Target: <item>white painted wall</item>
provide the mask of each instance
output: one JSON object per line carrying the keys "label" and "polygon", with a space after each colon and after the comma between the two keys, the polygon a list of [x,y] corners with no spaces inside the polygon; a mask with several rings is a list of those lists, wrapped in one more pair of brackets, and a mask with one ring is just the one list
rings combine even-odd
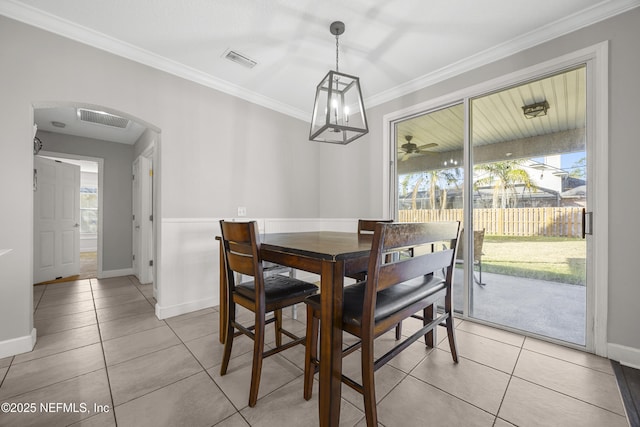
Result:
{"label": "white painted wall", "polygon": [[[338,165],[335,170],[321,172],[321,200],[338,202],[320,204],[319,217],[344,216],[365,210],[373,216],[380,216],[386,203],[383,199],[383,177],[381,171],[384,167],[381,148],[383,116],[505,75],[609,40],[609,140],[609,218],[608,337],[610,357],[640,366],[640,336],[635,325],[640,324],[640,311],[637,307],[640,300],[640,289],[636,265],[640,250],[640,228],[635,225],[636,218],[640,217],[640,200],[637,196],[637,162],[640,157],[640,146],[637,142],[640,134],[640,111],[637,101],[640,97],[640,56],[637,45],[640,35],[640,7],[626,13],[560,37],[538,46],[460,75],[411,94],[367,110],[370,133],[342,151],[344,157],[336,159],[340,147],[320,152],[320,163]],[[343,194],[333,199],[328,189],[340,184],[344,187]]]}
{"label": "white painted wall", "polygon": [[[13,249],[3,257],[0,273],[0,357],[10,343],[29,342],[33,328],[31,276],[32,260],[32,103],[48,100],[85,102],[109,107],[143,119],[160,129],[160,251],[158,308],[163,313],[215,302],[217,256],[214,247],[215,222],[207,218],[234,217],[238,206],[246,206],[249,217],[297,219],[314,223],[314,219],[381,217],[385,202],[382,195],[382,117],[386,114],[610,39],[610,203],[609,344],[618,357],[640,357],[640,336],[635,329],[640,320],[637,304],[640,294],[635,266],[640,238],[640,228],[632,226],[640,214],[640,200],[635,196],[636,161],[640,156],[638,108],[640,64],[636,41],[640,40],[640,8],[618,16],[368,110],[370,134],[345,147],[307,142],[308,124],[190,82],[19,23],[0,16],[0,63],[2,67],[0,115],[0,159],[0,192],[5,208],[0,209],[0,248]],[[275,224],[274,229],[291,226],[290,222]],[[316,226],[328,226],[321,220],[315,221]]]}
{"label": "white painted wall", "polygon": [[[32,180],[33,160],[32,145],[33,105],[48,101],[89,103],[128,113],[156,126],[160,130],[159,161],[161,192],[158,197],[162,218],[204,218],[234,215],[238,206],[245,206],[249,214],[273,217],[316,217],[318,205],[318,144],[307,142],[308,126],[303,122],[219,92],[0,16],[0,63],[2,67],[0,115],[0,156],[4,164],[0,171],[0,193],[4,199],[0,213],[0,247],[13,250],[3,256],[4,267],[0,273],[0,355],[4,344],[17,339],[27,344],[20,351],[29,351],[33,329],[32,274]],[[174,283],[167,280],[167,287],[180,287],[180,301],[168,301],[159,296],[160,305],[177,306],[190,292],[184,290],[191,287],[200,295],[202,283]],[[114,255],[114,271],[127,271],[127,265],[118,258],[130,252],[130,227],[126,235],[114,236],[116,240],[126,242],[127,249]],[[105,188],[105,198],[110,194],[130,203],[130,182]],[[165,257],[168,270],[175,267],[173,259]],[[160,229],[158,253],[162,256],[162,229]],[[157,285],[162,287],[161,267]],[[130,163],[123,175],[130,176]]]}

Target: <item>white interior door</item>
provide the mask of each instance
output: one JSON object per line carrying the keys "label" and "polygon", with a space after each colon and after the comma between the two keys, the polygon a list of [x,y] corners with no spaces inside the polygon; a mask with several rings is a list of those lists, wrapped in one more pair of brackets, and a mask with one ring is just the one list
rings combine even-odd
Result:
{"label": "white interior door", "polygon": [[132,266],[134,274],[140,280],[139,262],[140,258],[140,209],[141,211],[140,202],[140,180],[139,178],[140,174],[139,167],[140,169],[139,159],[136,159],[133,164],[132,171],[133,178],[132,185],[133,209],[132,223],[133,245],[132,251],[133,255]]}
{"label": "white interior door", "polygon": [[36,156],[34,160],[35,164],[34,215],[34,283],[38,283],[64,277],[80,274],[80,228],[79,224],[80,214],[79,202],[80,180],[80,167]]}
{"label": "white interior door", "polygon": [[140,156],[135,161],[133,165],[134,176],[133,181],[133,204],[134,208],[133,227],[133,250],[134,256],[133,265],[134,271],[140,283],[145,284],[153,282],[153,256],[154,252],[153,231],[153,189],[152,185],[153,179],[152,160],[146,157]]}
{"label": "white interior door", "polygon": [[144,201],[143,202],[143,213],[145,213],[145,226],[143,229],[143,237],[146,250],[145,254],[147,258],[146,268],[145,283],[149,283],[154,282],[154,274],[153,261],[155,257],[154,254],[154,249],[153,214],[153,166],[152,159],[145,157],[143,164],[145,168],[145,178],[143,181],[142,188]]}

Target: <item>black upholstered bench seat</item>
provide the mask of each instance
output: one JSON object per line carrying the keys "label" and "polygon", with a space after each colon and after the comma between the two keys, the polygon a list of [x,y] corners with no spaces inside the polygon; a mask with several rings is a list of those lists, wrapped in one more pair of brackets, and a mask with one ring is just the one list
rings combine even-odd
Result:
{"label": "black upholstered bench seat", "polygon": [[[376,298],[375,319],[376,323],[405,308],[440,291],[445,288],[445,280],[441,277],[434,275],[429,275],[410,280],[378,292]],[[361,322],[366,282],[360,282],[343,288],[343,323],[360,326]],[[307,298],[306,303],[312,305],[314,309],[320,310],[320,295],[316,294]]]}

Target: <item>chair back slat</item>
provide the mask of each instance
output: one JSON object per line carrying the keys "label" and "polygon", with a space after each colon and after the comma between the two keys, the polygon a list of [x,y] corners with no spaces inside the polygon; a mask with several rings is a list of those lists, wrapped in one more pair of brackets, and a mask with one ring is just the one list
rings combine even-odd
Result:
{"label": "chair back slat", "polygon": [[254,221],[248,222],[236,222],[220,221],[221,227],[222,232],[225,239],[231,242],[250,244],[252,239],[252,232]]}
{"label": "chair back slat", "polygon": [[253,256],[253,247],[250,240],[245,242],[235,241],[229,238],[229,250],[234,253],[238,254],[242,254],[248,256]]}
{"label": "chair back slat", "polygon": [[255,270],[253,257],[248,256],[239,254],[238,253],[228,252],[227,255],[227,261],[231,270],[240,274],[250,276],[255,276]]}
{"label": "chair back slat", "polygon": [[394,224],[393,233],[386,232],[384,238],[381,250],[384,252],[410,247],[418,246],[457,239],[459,224],[456,220],[451,222],[412,223],[404,223]]}
{"label": "chair back slat", "polygon": [[449,249],[421,255],[381,265],[378,273],[377,288],[378,291],[382,290],[394,285],[425,275],[448,268],[451,264],[454,251],[452,249]]}
{"label": "chair back slat", "polygon": [[235,273],[254,277],[256,293],[261,294],[263,287],[263,277],[262,262],[260,256],[260,244],[258,227],[257,222],[253,221],[247,222],[228,222],[221,219],[220,224],[221,229],[227,280],[230,290],[233,290],[235,286]]}
{"label": "chair back slat", "polygon": [[452,281],[457,241],[459,240],[460,224],[457,220],[453,222],[414,223],[378,223],[375,230],[369,262],[367,283],[365,293],[362,317],[363,328],[373,331],[377,292],[416,278],[438,273],[444,270],[446,286],[450,289]]}

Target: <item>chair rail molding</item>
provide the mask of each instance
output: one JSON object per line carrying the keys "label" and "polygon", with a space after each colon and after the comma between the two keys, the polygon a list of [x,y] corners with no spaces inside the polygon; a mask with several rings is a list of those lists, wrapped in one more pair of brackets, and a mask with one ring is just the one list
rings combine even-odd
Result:
{"label": "chair rail molding", "polygon": [[[157,269],[157,302],[155,306],[156,316],[160,319],[168,318],[198,310],[219,305],[219,241],[214,238],[221,235],[219,221],[223,219],[229,221],[257,221],[261,233],[291,232],[328,230],[333,231],[356,231],[358,218],[262,218],[230,217],[226,218],[212,217],[202,217],[200,218],[163,218],[161,222],[162,234],[160,257]],[[299,278],[306,280],[303,273]]]}

